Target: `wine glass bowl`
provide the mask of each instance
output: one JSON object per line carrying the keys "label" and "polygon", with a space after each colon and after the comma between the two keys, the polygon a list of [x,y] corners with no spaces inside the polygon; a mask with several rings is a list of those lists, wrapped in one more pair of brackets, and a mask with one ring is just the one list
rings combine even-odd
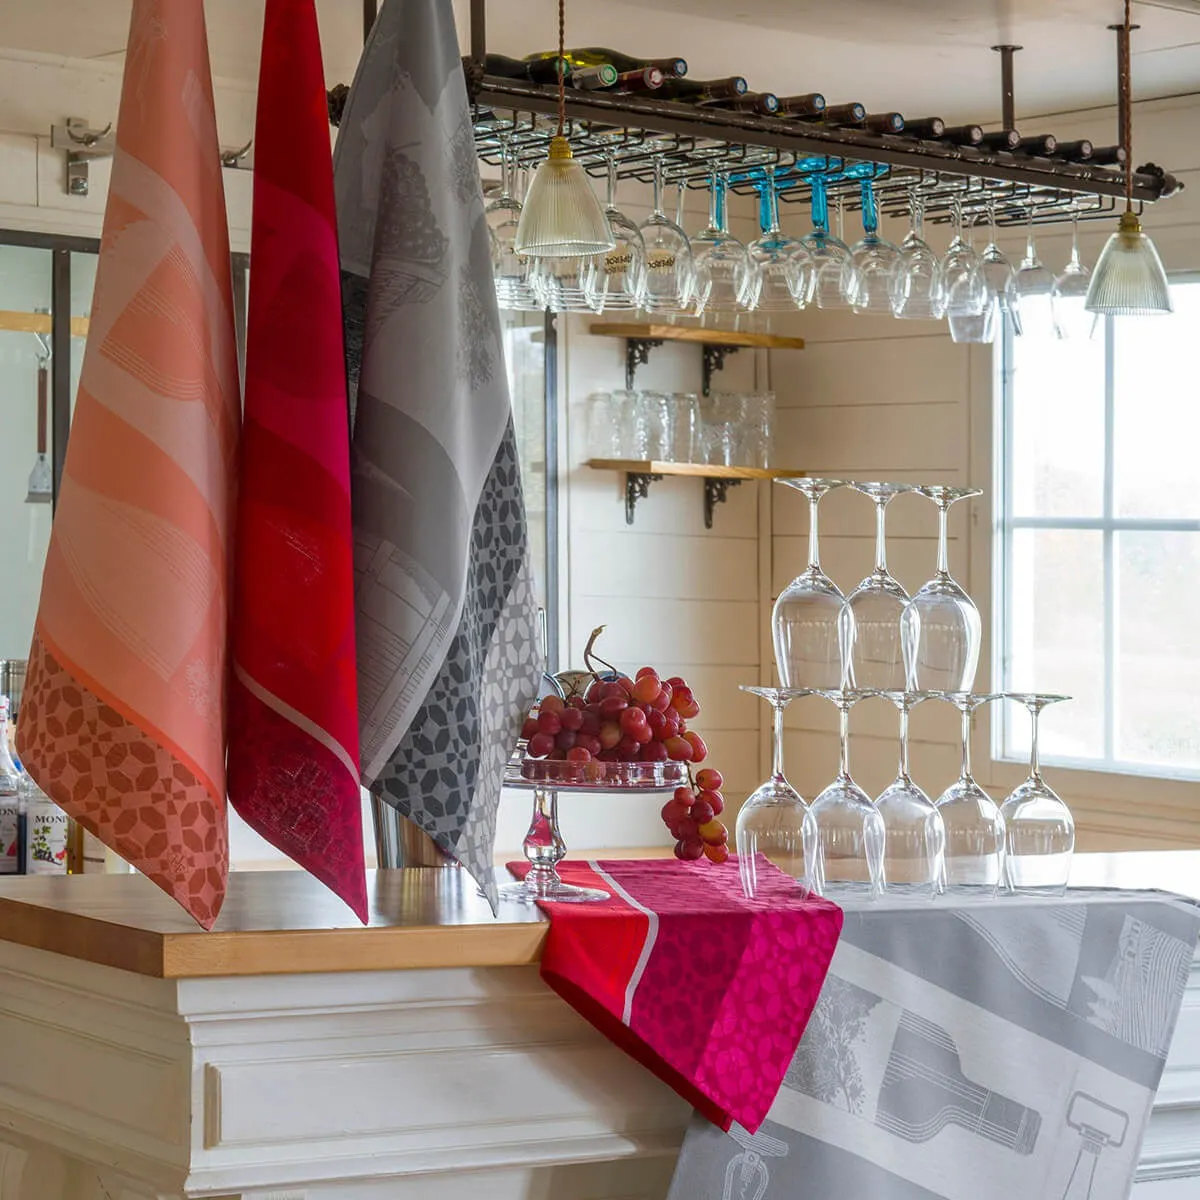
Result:
{"label": "wine glass bowl", "polygon": [[639,228],[645,250],[645,271],[642,291],[641,306],[646,312],[674,315],[686,312],[691,301],[693,282],[693,262],[689,239],[682,228],[667,217],[662,207],[663,163],[660,155],[654,159],[654,177],[653,212]]}
{"label": "wine glass bowl", "polygon": [[1070,257],[1062,272],[1054,280],[1051,297],[1055,334],[1060,339],[1084,339],[1090,337],[1098,317],[1086,310],[1085,303],[1092,273],[1080,260],[1078,242],[1078,211],[1073,211],[1072,216],[1072,244]]}
{"label": "wine glass bowl", "polygon": [[607,157],[608,182],[605,215],[615,243],[614,249],[591,257],[584,283],[585,292],[590,305],[597,312],[608,310],[628,311],[640,308],[643,298],[646,253],[644,240],[637,226],[616,207],[617,166],[615,156],[610,153]]}
{"label": "wine glass bowl", "polygon": [[1033,226],[1033,211],[1031,207],[1029,217],[1026,252],[1014,276],[1014,287],[1018,298],[1022,335],[1048,338],[1055,335],[1055,324],[1052,298],[1055,281],[1054,273],[1041,261],[1037,250]]}
{"label": "wine glass bowl", "polygon": [[826,184],[823,177],[815,176],[810,180],[813,229],[799,240],[809,257],[812,275],[811,300],[820,309],[849,309],[853,292],[854,274],[849,248],[841,238],[831,234],[828,228],[828,206]]}
{"label": "wine glass bowl", "polygon": [[951,319],[977,317],[987,309],[989,296],[983,275],[980,256],[974,248],[964,227],[961,205],[957,203],[953,206],[954,235],[942,260],[941,266],[946,316]]}
{"label": "wine glass bowl", "polygon": [[792,311],[805,306],[812,292],[813,280],[812,261],[802,242],[783,233],[779,226],[778,202],[773,165],[764,168],[764,179],[760,189],[760,237],[749,245],[750,270],[748,275],[744,303],[747,310],[766,313]]}
{"label": "wine glass bowl", "polygon": [[726,223],[726,186],[724,178],[714,173],[710,185],[710,224],[691,240],[693,267],[693,297],[697,316],[742,312],[748,292],[752,292],[750,256],[745,245],[728,231]]}
{"label": "wine glass bowl", "polygon": [[864,234],[850,251],[850,258],[844,268],[843,286],[850,296],[851,306],[858,313],[892,314],[892,278],[901,254],[899,249],[878,234],[878,218],[872,182],[865,179],[862,184],[862,205],[861,212]]}
{"label": "wine glass bowl", "polygon": [[901,242],[891,278],[891,304],[893,315],[901,319],[915,319],[938,320],[945,314],[946,299],[941,263],[937,255],[923,238],[923,207],[921,199],[914,191],[910,203],[911,222],[909,231]]}

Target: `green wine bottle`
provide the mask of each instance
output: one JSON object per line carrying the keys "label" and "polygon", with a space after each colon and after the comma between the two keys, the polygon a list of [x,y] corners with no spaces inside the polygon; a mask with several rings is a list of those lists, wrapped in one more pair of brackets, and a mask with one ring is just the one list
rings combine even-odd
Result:
{"label": "green wine bottle", "polygon": [[734,99],[745,94],[748,89],[746,79],[740,75],[714,80],[701,80],[670,78],[665,80],[660,93],[664,98],[675,99],[698,103],[727,99]]}
{"label": "green wine bottle", "polygon": [[[688,64],[682,57],[654,58],[643,59],[604,47],[567,48],[565,56],[569,64],[580,66],[589,66],[611,63],[622,73],[656,67],[668,78],[681,78],[687,74]],[[556,56],[554,51],[528,56],[528,59]]]}

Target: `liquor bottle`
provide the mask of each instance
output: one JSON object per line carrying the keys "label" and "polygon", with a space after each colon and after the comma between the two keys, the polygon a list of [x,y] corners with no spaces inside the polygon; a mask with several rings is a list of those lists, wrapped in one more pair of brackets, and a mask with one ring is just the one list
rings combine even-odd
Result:
{"label": "liquor bottle", "polygon": [[[570,65],[589,66],[609,62],[621,73],[653,67],[658,68],[666,78],[682,78],[687,74],[688,64],[682,57],[657,58],[643,59],[628,55],[618,51],[600,47],[588,47],[584,48],[569,48],[564,53]],[[553,57],[553,52],[548,52],[548,56]]]}
{"label": "liquor bottle", "polygon": [[778,114],[799,118],[810,117],[818,117],[826,111],[826,98],[820,93],[815,92],[799,95],[779,98]]}
{"label": "liquor bottle", "polygon": [[944,119],[937,116],[905,121],[905,133],[911,137],[927,140],[942,140],[945,134],[946,127]]}
{"label": "liquor bottle", "polygon": [[1059,142],[1052,156],[1063,160],[1077,162],[1093,161],[1094,145],[1089,139],[1082,139],[1065,143]]}
{"label": "liquor bottle", "polygon": [[667,78],[660,91],[661,97],[699,103],[710,102],[714,100],[735,98],[745,94],[748,89],[746,79],[740,75],[714,80],[702,80]]}
{"label": "liquor bottle", "polygon": [[655,91],[661,87],[665,78],[664,74],[658,67],[650,66],[618,73],[616,80],[605,90],[621,94]]}
{"label": "liquor bottle", "polygon": [[595,66],[576,68],[571,68],[566,77],[566,83],[574,88],[582,90],[597,90],[611,88],[617,81],[619,77],[616,68],[611,64],[600,64]]}
{"label": "liquor bottle", "polygon": [[984,136],[981,126],[974,124],[963,125],[945,128],[939,139],[952,144],[967,146],[978,146],[982,144]]}
{"label": "liquor bottle", "polygon": [[946,1030],[906,1010],[901,1017],[879,1091],[876,1124],[914,1144],[928,1141],[950,1123],[1023,1155],[1032,1154],[1040,1131],[1041,1114],[964,1076],[957,1046]]}
{"label": "liquor bottle", "polygon": [[1089,162],[1097,165],[1108,166],[1123,166],[1127,160],[1127,153],[1124,147],[1116,145],[1101,147],[1094,147]]}
{"label": "liquor bottle", "polygon": [[[497,54],[486,54],[484,62],[485,74],[498,77],[544,84],[556,83],[558,76],[558,56],[555,54],[548,57],[524,61]],[[569,75],[569,64],[566,69]]]}
{"label": "liquor bottle", "polygon": [[68,874],[67,856],[71,822],[66,813],[58,806],[27,775],[25,788],[24,807],[25,811],[24,868],[26,874]]}
{"label": "liquor bottle", "polygon": [[1022,137],[1017,144],[1017,152],[1039,157],[1052,156],[1057,146],[1057,139],[1053,134]]}
{"label": "liquor bottle", "polygon": [[853,102],[845,104],[826,107],[822,115],[822,119],[825,124],[839,127],[860,125],[866,116],[866,109],[861,103]]}
{"label": "liquor bottle", "polygon": [[20,831],[19,825],[22,785],[22,777],[17,768],[8,749],[9,737],[8,723],[9,699],[0,695],[0,875],[19,874]]}
{"label": "liquor bottle", "polygon": [[716,107],[736,111],[748,112],[759,115],[774,115],[778,112],[779,104],[778,98],[773,93],[761,93],[747,92],[741,96],[704,102],[706,107]]}
{"label": "liquor bottle", "polygon": [[1015,129],[1002,130],[984,133],[980,143],[983,148],[1001,151],[1013,151],[1021,141],[1021,134]]}

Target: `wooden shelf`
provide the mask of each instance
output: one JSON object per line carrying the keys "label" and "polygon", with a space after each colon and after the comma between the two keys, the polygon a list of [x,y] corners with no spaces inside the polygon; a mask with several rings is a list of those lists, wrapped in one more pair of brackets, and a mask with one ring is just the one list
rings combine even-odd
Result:
{"label": "wooden shelf", "polygon": [[704,482],[704,505],[705,527],[712,529],[714,507],[725,501],[728,488],[747,480],[767,480],[805,477],[806,471],[785,468],[764,468],[669,462],[653,460],[589,459],[585,465],[592,469],[622,472],[625,476],[625,499],[626,523],[633,525],[636,501],[648,497],[650,484],[667,476],[701,478]]}
{"label": "wooden shelf", "polygon": [[735,331],[726,331],[653,323],[615,323],[601,322],[590,325],[592,335],[683,342],[741,348],[749,347],[772,349],[804,349],[805,343],[803,338]]}
{"label": "wooden shelf", "polygon": [[[0,310],[0,330],[17,332],[50,334],[52,330],[52,319],[51,314],[14,311],[10,310]],[[88,317],[72,317],[70,323],[72,337],[87,337],[90,322]]]}

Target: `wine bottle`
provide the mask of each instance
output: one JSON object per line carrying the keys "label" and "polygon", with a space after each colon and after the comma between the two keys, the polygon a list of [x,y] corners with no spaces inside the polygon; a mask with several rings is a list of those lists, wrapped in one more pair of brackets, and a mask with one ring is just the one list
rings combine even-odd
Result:
{"label": "wine bottle", "polygon": [[746,79],[740,75],[714,80],[699,80],[666,77],[659,94],[665,98],[701,103],[722,99],[731,99],[745,94],[748,89]]}
{"label": "wine bottle", "polygon": [[818,117],[826,111],[826,98],[820,93],[815,92],[800,95],[778,98],[778,115],[785,115],[795,117]]}
{"label": "wine bottle", "polygon": [[628,93],[654,91],[661,88],[665,78],[664,74],[657,66],[648,67],[619,72],[613,84],[609,85],[606,89],[615,93]]}
{"label": "wine bottle", "polygon": [[586,90],[595,90],[611,88],[616,82],[619,76],[615,67],[611,64],[600,64],[595,66],[576,68],[571,68],[566,79],[567,84],[577,89]]}
{"label": "wine bottle", "polygon": [[982,128],[974,123],[946,128],[938,139],[953,144],[967,146],[977,146],[982,144],[984,135]]}
{"label": "wine bottle", "polygon": [[979,144],[984,148],[1002,151],[1013,151],[1022,139],[1020,133],[1014,129],[1003,130],[984,133]]}
{"label": "wine bottle", "polygon": [[[519,60],[497,54],[486,54],[484,62],[485,75],[544,84],[557,83],[559,58],[556,54],[535,60]],[[570,69],[566,63],[568,75]]]}
{"label": "wine bottle", "polygon": [[845,104],[826,107],[822,115],[822,119],[825,124],[839,127],[860,125],[866,116],[866,109],[861,103],[854,102]]}
{"label": "wine bottle", "polygon": [[565,52],[568,63],[581,66],[596,65],[605,62],[611,63],[622,73],[653,67],[658,68],[666,78],[681,78],[687,74],[688,64],[684,58],[676,57],[643,59],[628,55],[618,51],[600,47],[587,47],[585,48],[570,48]]}
{"label": "wine bottle", "polygon": [[1094,145],[1088,138],[1065,143],[1059,141],[1051,157],[1057,158],[1069,161],[1082,162],[1091,160],[1093,156]]}
{"label": "wine bottle", "polygon": [[726,98],[703,102],[705,107],[717,107],[730,110],[748,112],[760,115],[774,115],[778,112],[779,104],[778,98],[773,93],[762,93],[746,92],[745,94],[731,98]]}
{"label": "wine bottle", "polygon": [[1116,145],[1101,147],[1093,147],[1092,155],[1088,161],[1093,164],[1107,166],[1123,166],[1127,160],[1127,153],[1124,147]]}
{"label": "wine bottle", "polygon": [[887,134],[899,134],[905,130],[906,124],[903,116],[897,112],[886,112],[882,113],[867,113],[862,122],[863,127],[872,132]]}
{"label": "wine bottle", "polygon": [[940,117],[935,116],[913,120],[906,120],[904,130],[907,135],[916,138],[928,140],[941,140],[944,136],[946,129],[945,121]]}
{"label": "wine bottle", "polygon": [[1041,157],[1052,156],[1057,146],[1057,139],[1053,134],[1023,137],[1019,140],[1016,149],[1020,153]]}

